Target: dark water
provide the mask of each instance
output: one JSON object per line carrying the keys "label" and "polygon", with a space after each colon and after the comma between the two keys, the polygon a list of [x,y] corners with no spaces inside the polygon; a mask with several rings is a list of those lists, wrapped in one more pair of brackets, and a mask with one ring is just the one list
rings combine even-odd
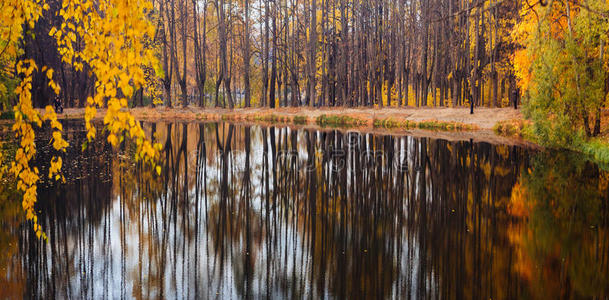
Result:
{"label": "dark water", "polygon": [[[97,140],[81,153],[84,136],[81,125],[66,126],[72,147],[64,157],[65,185],[41,182],[37,209],[49,242],[38,241],[30,226],[25,222],[18,197],[7,181],[0,188],[0,298],[84,298],[309,299],[529,299],[587,298],[606,299],[609,295],[609,172],[575,154],[532,150],[511,146],[330,131],[325,132],[219,124],[146,123],[144,128],[164,145],[161,177],[130,159],[133,146],[127,142],[119,152]],[[52,153],[41,139],[37,164],[44,175],[47,171],[46,163]]]}

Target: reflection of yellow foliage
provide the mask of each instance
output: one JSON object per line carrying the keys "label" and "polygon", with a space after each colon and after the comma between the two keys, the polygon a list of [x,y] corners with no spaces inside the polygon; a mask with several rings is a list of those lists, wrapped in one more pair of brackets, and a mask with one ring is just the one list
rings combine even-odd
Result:
{"label": "reflection of yellow foliage", "polygon": [[522,186],[518,181],[513,187],[509,205],[508,206],[508,213],[513,216],[520,218],[525,218],[529,216],[529,208],[526,202],[527,195],[526,188]]}
{"label": "reflection of yellow foliage", "polygon": [[526,254],[524,246],[524,234],[530,234],[522,225],[520,222],[515,224],[509,224],[507,231],[507,236],[510,242],[514,247],[515,256],[514,268],[521,276],[527,280],[532,279],[534,273],[533,269],[534,265],[529,256]]}
{"label": "reflection of yellow foliage", "polygon": [[[607,285],[606,262],[598,261],[598,249],[605,249],[607,241],[605,223],[607,210],[601,206],[606,194],[606,173],[577,155],[565,153],[543,153],[533,158],[532,167],[522,171],[518,184],[514,186],[508,211],[511,216],[519,218],[508,229],[508,237],[515,251],[514,269],[529,283],[531,298],[547,299],[589,297],[602,294]],[[564,287],[565,280],[569,282],[569,288]]]}
{"label": "reflection of yellow foliage", "polygon": [[24,294],[26,281],[23,275],[23,265],[20,261],[15,259],[21,251],[20,246],[19,235],[14,233],[12,229],[19,228],[23,215],[22,209],[17,201],[15,201],[15,191],[13,187],[8,185],[0,185],[0,218],[4,222],[0,227],[0,264],[0,292],[0,299],[9,299],[15,296]]}

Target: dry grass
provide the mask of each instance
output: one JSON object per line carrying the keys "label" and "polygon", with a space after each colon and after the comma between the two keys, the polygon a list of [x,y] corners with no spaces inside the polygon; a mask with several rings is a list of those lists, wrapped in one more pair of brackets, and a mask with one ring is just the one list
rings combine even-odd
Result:
{"label": "dry grass", "polygon": [[323,114],[316,118],[316,123],[321,126],[347,127],[353,127],[362,125],[366,125],[367,122],[365,120],[356,118],[346,115],[327,115]]}
{"label": "dry grass", "polygon": [[497,134],[505,136],[511,136],[526,137],[528,128],[531,125],[529,121],[521,119],[514,119],[510,120],[501,121],[497,122],[493,128],[493,129]]}
{"label": "dry grass", "polygon": [[[508,108],[477,108],[472,116],[467,108],[439,108],[387,107],[382,109],[368,108],[323,108],[301,107],[285,107],[273,109],[263,108],[241,108],[232,110],[218,108],[178,107],[169,109],[165,107],[151,108],[150,107],[129,109],[138,120],[163,121],[215,121],[250,122],[272,124],[284,124],[313,125],[335,127],[381,128],[388,130],[396,129],[421,129],[451,131],[462,130],[493,129],[496,123],[504,123],[522,119],[519,111]],[[65,109],[63,118],[74,118],[84,115],[84,109]],[[104,109],[99,109],[97,117],[101,118],[104,114]]]}
{"label": "dry grass", "polygon": [[373,121],[373,126],[377,128],[384,128],[388,129],[397,128],[402,128],[407,129],[414,128],[434,130],[443,130],[447,131],[454,130],[475,130],[480,128],[475,124],[470,124],[451,121],[427,120],[418,122],[409,120],[397,120],[390,118],[385,119],[377,119]]}

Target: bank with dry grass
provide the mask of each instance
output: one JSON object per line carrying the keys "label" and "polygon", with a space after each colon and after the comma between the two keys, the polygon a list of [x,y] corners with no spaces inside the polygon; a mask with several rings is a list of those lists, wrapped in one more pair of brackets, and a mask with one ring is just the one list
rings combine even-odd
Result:
{"label": "bank with dry grass", "polygon": [[[474,115],[470,114],[468,108],[439,108],[387,107],[382,109],[368,108],[338,108],[286,107],[272,109],[264,108],[242,108],[238,109],[204,108],[193,107],[183,108],[167,108],[163,107],[153,108],[146,107],[129,109],[136,119],[150,121],[217,121],[246,122],[279,124],[313,125],[327,127],[359,127],[393,129],[422,129],[447,131],[478,130],[492,130],[494,125],[498,122],[516,119],[521,119],[520,112],[509,108],[476,108]],[[62,117],[71,118],[84,115],[84,109],[66,109]],[[100,117],[104,114],[102,108],[97,112]]]}

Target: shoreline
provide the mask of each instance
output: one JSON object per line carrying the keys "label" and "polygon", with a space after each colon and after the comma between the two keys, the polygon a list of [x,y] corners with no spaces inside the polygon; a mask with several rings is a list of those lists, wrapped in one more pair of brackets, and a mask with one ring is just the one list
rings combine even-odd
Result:
{"label": "shoreline", "polygon": [[[474,125],[475,129],[492,129],[497,122],[518,119],[522,119],[521,111],[510,108],[488,108],[484,107],[476,108],[473,115],[469,114],[469,108],[430,108],[426,107],[422,108],[406,107],[401,108],[389,107],[380,109],[374,108],[336,108],[284,107],[271,109],[267,108],[245,108],[227,109],[221,108],[177,107],[171,108],[163,107],[151,108],[147,107],[139,108],[129,108],[135,118],[141,120],[174,120],[178,119],[185,120],[232,120],[241,121],[266,119],[270,116],[290,119],[304,117],[298,122],[304,122],[308,124],[315,123],[316,119],[322,115],[331,116],[340,116],[349,117],[360,121],[359,125],[373,127],[375,120],[384,120],[391,119],[403,121],[423,122],[427,121],[450,122],[470,125]],[[84,116],[84,108],[66,108],[63,114],[59,114],[59,118],[71,118]],[[105,109],[98,109],[96,118],[100,118],[105,114]]]}
{"label": "shoreline", "polygon": [[[536,144],[519,137],[498,135],[493,128],[498,122],[523,119],[520,111],[509,108],[477,108],[473,115],[469,115],[469,108],[415,108],[411,107],[397,108],[314,108],[304,107],[260,108],[238,108],[233,110],[220,108],[179,107],[171,108],[161,107],[153,108],[146,107],[128,109],[136,119],[142,121],[151,121],[214,122],[221,121],[252,125],[283,126],[320,130],[339,129],[387,135],[409,135],[419,137],[428,137],[456,141],[468,140],[495,144],[516,145],[537,148]],[[84,108],[69,108],[57,116],[61,119],[73,119],[84,118]],[[105,113],[105,109],[98,109],[96,119],[101,119]]]}

